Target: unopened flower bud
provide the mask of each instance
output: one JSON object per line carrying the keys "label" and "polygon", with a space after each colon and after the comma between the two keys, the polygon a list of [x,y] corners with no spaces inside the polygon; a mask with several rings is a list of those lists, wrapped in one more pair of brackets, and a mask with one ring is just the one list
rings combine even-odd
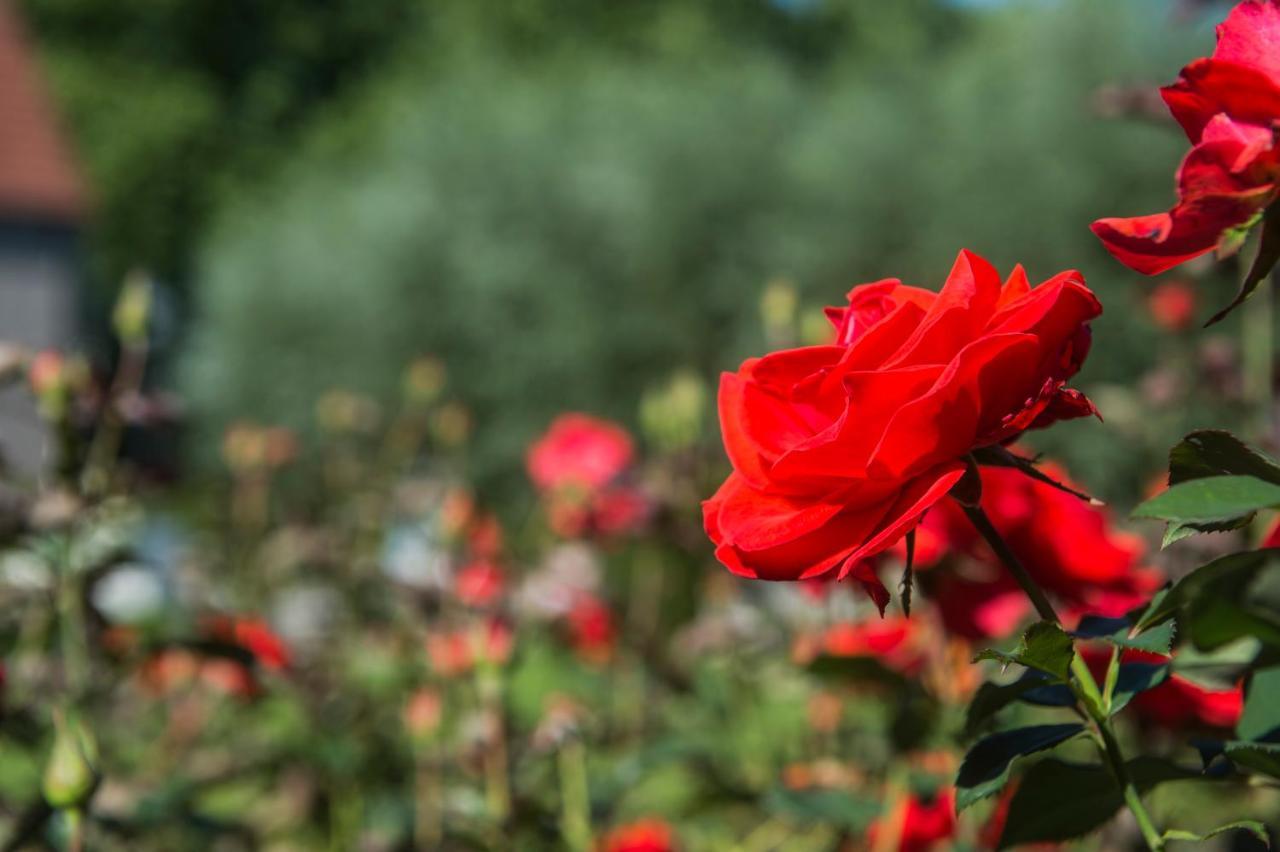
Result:
{"label": "unopened flower bud", "polygon": [[406,369],[403,382],[403,392],[407,401],[414,406],[426,405],[434,402],[444,388],[446,377],[444,365],[440,360],[430,357],[422,357],[411,362]]}
{"label": "unopened flower bud", "polygon": [[44,774],[42,788],[46,801],[53,807],[59,809],[78,808],[86,802],[98,782],[96,765],[98,760],[97,745],[92,735],[76,716],[54,711],[55,737],[53,746]]}
{"label": "unopened flower bud", "polygon": [[152,300],[152,283],[148,276],[138,270],[128,274],[118,297],[113,314],[113,324],[114,330],[122,345],[129,347],[138,347],[146,343]]}

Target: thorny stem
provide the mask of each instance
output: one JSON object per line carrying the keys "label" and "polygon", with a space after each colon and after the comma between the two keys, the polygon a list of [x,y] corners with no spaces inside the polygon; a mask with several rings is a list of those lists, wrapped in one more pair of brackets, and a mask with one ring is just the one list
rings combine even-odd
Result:
{"label": "thorny stem", "polygon": [[1010,549],[981,506],[964,506],[964,511],[976,529],[1003,563],[1025,593],[1042,619],[1051,622],[1060,623],[1059,617],[1045,594]]}
{"label": "thorny stem", "polygon": [[[1164,842],[1141,798],[1136,786],[1129,774],[1121,748],[1112,728],[1101,692],[1087,665],[1078,653],[1073,653],[1071,670],[1079,684],[1070,684],[1076,696],[1078,709],[1095,727],[1095,740],[1103,757],[1122,792],[1125,802],[1135,819],[1148,848],[1154,852],[1163,852]],[[1061,622],[1045,594],[1009,547],[980,506],[965,506],[965,512],[975,527],[1022,588],[1042,618],[1057,624]]]}

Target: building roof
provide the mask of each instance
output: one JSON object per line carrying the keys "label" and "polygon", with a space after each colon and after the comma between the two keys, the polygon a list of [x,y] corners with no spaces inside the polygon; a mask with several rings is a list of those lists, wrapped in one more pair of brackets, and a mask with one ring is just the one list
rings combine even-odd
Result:
{"label": "building roof", "polygon": [[69,145],[59,126],[52,99],[46,89],[33,48],[11,0],[0,0],[0,216],[24,216],[61,221],[77,221],[87,210],[87,193]]}

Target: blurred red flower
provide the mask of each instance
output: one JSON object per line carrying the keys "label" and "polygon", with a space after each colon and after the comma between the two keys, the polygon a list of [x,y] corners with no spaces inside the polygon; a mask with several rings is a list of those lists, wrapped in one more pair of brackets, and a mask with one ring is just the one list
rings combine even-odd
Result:
{"label": "blurred red flower", "polygon": [[658,819],[646,819],[615,828],[607,834],[599,845],[600,852],[674,852],[677,848],[674,832],[668,824]]}
{"label": "blurred red flower", "polygon": [[[1172,730],[1195,728],[1208,728],[1226,730],[1233,729],[1243,712],[1244,692],[1241,683],[1225,689],[1203,686],[1177,674],[1173,674],[1160,685],[1137,695],[1130,704],[1131,711],[1145,722]],[[1095,648],[1087,648],[1082,652],[1091,669],[1101,678],[1109,661],[1109,651]],[[1163,663],[1170,661],[1168,656],[1134,650],[1125,650],[1122,662]]]}
{"label": "blurred red flower", "polygon": [[1280,153],[1273,141],[1273,124],[1280,119],[1280,6],[1271,0],[1247,0],[1237,5],[1218,29],[1218,42],[1212,58],[1197,59],[1183,69],[1178,81],[1161,92],[1168,107],[1194,145],[1177,172],[1178,202],[1170,212],[1132,218],[1107,218],[1096,221],[1091,228],[1120,262],[1143,274],[1154,275],[1218,247],[1231,238],[1233,230],[1247,225],[1276,199],[1280,167]]}
{"label": "blurred red flower", "polygon": [[1077,372],[1089,348],[1088,322],[1100,313],[1100,304],[1076,272],[1064,272],[1033,289],[1020,266],[1003,284],[991,264],[963,250],[940,293],[905,286],[895,279],[855,287],[848,295],[849,306],[827,312],[837,329],[837,343],[782,351],[746,361],[737,373],[723,374],[719,395],[720,424],[733,473],[704,507],[704,523],[721,562],[740,576],[771,580],[799,580],[830,573],[857,578],[883,609],[888,592],[864,560],[891,546],[917,525],[925,511],[942,499],[963,475],[962,457],[974,449],[1007,441],[1027,429],[1094,412],[1087,398],[1063,385]]}
{"label": "blurred red flower", "polygon": [[482,558],[469,563],[459,570],[454,580],[454,591],[457,598],[463,605],[480,608],[488,607],[498,600],[505,590],[505,576],[500,568],[492,561]]}
{"label": "blurred red flower", "polygon": [[632,461],[633,449],[631,438],[623,428],[609,421],[578,413],[567,413],[556,418],[547,431],[528,451],[527,466],[530,477],[537,488],[544,491],[558,490],[569,487],[588,492],[597,490],[612,482],[625,471]]}
{"label": "blurred red flower", "polygon": [[[1161,582],[1161,574],[1141,565],[1146,548],[1140,536],[1114,528],[1107,508],[1096,506],[1051,485],[1032,478],[1014,468],[982,467],[982,506],[1011,549],[1037,582],[1074,612],[1118,616],[1143,603]],[[971,638],[998,638],[1011,634],[1032,613],[1029,602],[997,558],[967,522],[962,512],[954,504],[945,504],[927,517],[923,525],[948,543],[950,549],[976,558],[976,563],[962,566],[968,572],[943,575],[934,584],[934,596],[948,631]],[[1073,486],[1066,470],[1049,462],[1038,468],[1053,480]]]}
{"label": "blurred red flower", "polygon": [[627,432],[617,424],[583,414],[569,413],[557,418],[543,437],[529,449],[527,467],[531,479],[546,501],[550,526],[559,536],[573,538],[593,533],[612,536],[634,531],[649,515],[650,502],[640,489],[621,481],[633,462],[633,443]]}
{"label": "blurred red flower", "polygon": [[430,738],[439,728],[444,714],[444,704],[442,694],[434,689],[423,687],[412,693],[405,705],[402,716],[404,725],[410,736],[420,740]]}
{"label": "blurred red flower", "polygon": [[1179,280],[1166,282],[1155,287],[1148,296],[1147,305],[1150,316],[1155,324],[1166,331],[1178,332],[1187,330],[1194,322],[1196,309],[1196,295],[1193,286],[1187,282]]}
{"label": "blurred red flower", "polygon": [[433,669],[443,678],[455,677],[470,671],[474,666],[484,664],[503,665],[509,660],[514,648],[514,636],[509,625],[497,617],[481,622],[477,622],[465,628],[430,632],[426,638],[426,650]]}
{"label": "blurred red flower", "polygon": [[1278,517],[1266,533],[1258,548],[1273,548],[1280,547],[1280,517]]}
{"label": "blurred red flower", "polygon": [[893,616],[883,619],[870,619],[859,622],[841,622],[828,627],[816,642],[799,641],[794,653],[802,663],[819,653],[835,657],[874,657],[893,669],[904,674],[913,674],[919,671],[924,661],[924,642],[920,622],[903,616]]}
{"label": "blurred red flower", "polygon": [[205,631],[210,637],[222,642],[238,646],[248,652],[257,664],[270,671],[281,671],[291,666],[292,654],[287,644],[270,627],[266,622],[257,618],[216,615],[205,619]]}
{"label": "blurred red flower", "polygon": [[939,848],[954,836],[956,829],[955,804],[954,790],[948,788],[939,791],[931,800],[923,800],[915,796],[910,796],[896,806],[891,814],[873,823],[868,830],[868,845],[875,847],[880,831],[892,831],[900,837],[897,847],[898,852],[926,852]]}
{"label": "blurred red flower", "polygon": [[605,664],[612,656],[616,639],[616,629],[612,612],[602,600],[590,594],[579,594],[565,617],[574,651],[583,659],[594,664]]}

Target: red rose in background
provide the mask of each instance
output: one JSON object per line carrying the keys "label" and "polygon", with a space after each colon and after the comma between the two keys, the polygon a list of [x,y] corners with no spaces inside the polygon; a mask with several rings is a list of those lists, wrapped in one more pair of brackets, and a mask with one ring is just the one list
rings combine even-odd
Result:
{"label": "red rose in background", "polygon": [[924,638],[918,621],[902,616],[856,622],[840,622],[829,627],[818,637],[799,637],[793,655],[803,665],[820,653],[835,657],[875,657],[893,669],[907,675],[915,674],[922,667],[925,655]]}
{"label": "red rose in background", "polygon": [[[1223,690],[1204,686],[1174,673],[1160,685],[1135,696],[1130,705],[1131,711],[1145,722],[1173,730],[1192,728],[1207,728],[1230,730],[1237,724],[1243,711],[1244,691],[1241,683]],[[1110,657],[1110,651],[1094,647],[1086,647],[1082,652],[1092,672],[1099,678],[1104,676]],[[1154,663],[1159,664],[1171,661],[1169,656],[1135,650],[1125,650],[1122,662]]]}
{"label": "red rose in background", "polygon": [[633,444],[627,432],[616,424],[583,414],[569,413],[556,418],[544,436],[532,445],[527,455],[527,467],[530,477],[545,499],[551,528],[563,537],[576,537],[591,533],[612,536],[632,531],[641,525],[649,515],[649,501],[643,492],[621,480],[630,468],[633,458]]}
{"label": "red rose in background", "polygon": [[454,592],[459,601],[465,605],[480,608],[489,606],[496,602],[505,591],[505,575],[497,565],[488,559],[479,559],[469,563],[459,570],[454,581]]}
{"label": "red rose in background", "polygon": [[491,618],[484,622],[477,622],[465,628],[429,632],[425,640],[427,655],[435,672],[446,679],[469,672],[473,667],[481,665],[505,665],[511,657],[514,647],[515,638],[511,628],[506,622],[496,618]]}
{"label": "red rose in background", "polygon": [[1276,199],[1280,165],[1280,153],[1273,141],[1273,124],[1280,119],[1280,6],[1270,0],[1247,0],[1237,6],[1218,29],[1218,42],[1212,58],[1199,58],[1183,69],[1179,81],[1161,91],[1167,105],[1194,145],[1177,172],[1178,202],[1170,212],[1132,218],[1109,218],[1096,221],[1092,228],[1116,259],[1139,272],[1154,275],[1220,246],[1231,230],[1248,224]]}
{"label": "red rose in background", "polygon": [[258,675],[260,671],[284,672],[292,665],[292,653],[287,644],[261,619],[216,615],[206,619],[203,626],[204,635],[218,642],[236,647],[248,655],[252,665],[234,657],[215,653],[204,654],[192,649],[175,646],[161,649],[147,659],[141,670],[141,677],[144,684],[157,693],[170,693],[197,680],[219,692],[245,699],[256,698],[263,690]]}
{"label": "red rose in background", "polygon": [[579,594],[565,617],[572,645],[580,657],[589,662],[596,664],[606,663],[612,656],[616,638],[616,630],[612,612],[606,604],[594,595]]}
{"label": "red rose in background", "polygon": [[1147,300],[1147,305],[1151,318],[1155,324],[1166,331],[1177,332],[1185,331],[1193,324],[1196,310],[1196,295],[1193,286],[1184,281],[1170,281],[1159,285],[1152,290]]}
{"label": "red rose in background", "polygon": [[600,852],[674,852],[677,848],[674,833],[669,825],[657,819],[647,819],[616,828],[605,837],[599,846]]}
{"label": "red rose in background", "polygon": [[[1013,468],[982,467],[982,506],[1008,545],[1039,585],[1074,611],[1118,616],[1141,604],[1162,581],[1158,573],[1141,565],[1146,548],[1140,536],[1114,528],[1107,508],[1093,505],[1052,485],[1034,479]],[[971,638],[998,638],[1012,634],[1032,613],[1030,603],[957,506],[945,503],[927,517],[923,525],[948,542],[953,551],[970,554],[976,561],[963,567],[967,572],[938,577],[933,594],[949,631]],[[1073,488],[1065,469],[1049,462],[1038,468],[1050,478]]]}
{"label": "red rose in background", "polygon": [[257,664],[268,670],[280,671],[289,667],[292,660],[291,650],[280,637],[274,633],[266,622],[256,618],[234,618],[226,616],[213,616],[206,621],[206,632],[215,639],[239,646],[249,653]]}
{"label": "red rose in background", "polygon": [[963,457],[973,449],[1008,441],[1027,429],[1094,412],[1087,398],[1063,386],[1078,370],[1090,346],[1087,322],[1101,313],[1099,303],[1076,272],[1065,272],[1033,289],[1020,267],[1003,283],[990,263],[963,250],[940,294],[906,286],[893,279],[856,287],[848,294],[849,307],[828,310],[837,331],[836,344],[781,351],[746,361],[736,373],[722,375],[718,406],[724,441],[734,471],[704,507],[704,523],[720,561],[740,576],[770,580],[799,580],[831,573],[855,576],[883,609],[889,593],[864,560],[894,544],[918,524],[925,511],[942,499],[964,473]]}
{"label": "red rose in background", "polygon": [[1280,518],[1277,518],[1264,536],[1258,548],[1273,548],[1280,547]]}
{"label": "red rose in background", "polygon": [[1135,697],[1132,703],[1133,711],[1146,721],[1172,729],[1203,727],[1228,730],[1236,725],[1243,711],[1244,689],[1239,685],[1226,689],[1216,689],[1205,687],[1177,675],[1172,675],[1166,682]]}
{"label": "red rose in background", "polygon": [[536,487],[545,492],[568,487],[590,492],[608,485],[623,473],[632,462],[633,444],[626,431],[614,423],[579,413],[568,413],[557,417],[544,436],[530,448],[527,458],[527,470]]}
{"label": "red rose in background", "polygon": [[[1224,689],[1206,687],[1173,673],[1164,683],[1136,696],[1131,703],[1132,711],[1146,722],[1174,730],[1200,727],[1228,730],[1234,728],[1243,711],[1244,691],[1240,684]],[[1123,656],[1123,662],[1164,663],[1170,661],[1168,656],[1128,649]],[[1085,655],[1092,667],[1103,673],[1108,655],[1087,651]]]}
{"label": "red rose in background", "polygon": [[[956,829],[954,789],[941,790],[930,802],[911,796],[886,819],[899,822],[895,832],[899,835],[898,852],[927,852],[931,850],[944,848],[943,844],[954,836]],[[868,845],[875,847],[878,834],[889,829],[884,818],[872,824],[868,831]]]}

